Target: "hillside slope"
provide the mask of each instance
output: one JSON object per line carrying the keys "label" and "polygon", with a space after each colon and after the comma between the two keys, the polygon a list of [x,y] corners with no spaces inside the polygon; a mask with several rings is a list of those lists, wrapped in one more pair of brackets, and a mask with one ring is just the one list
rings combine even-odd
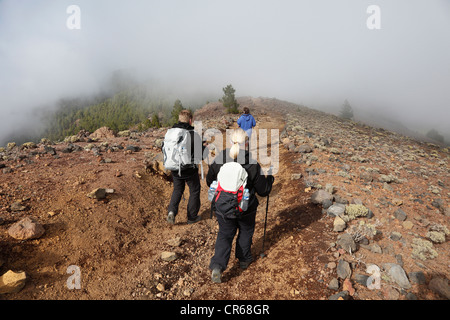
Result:
{"label": "hillside slope", "polygon": [[[390,132],[343,121],[328,114],[274,99],[240,98],[241,107],[248,106],[257,119],[257,129],[278,129],[280,133],[279,156],[280,167],[269,202],[265,257],[261,257],[266,199],[260,199],[252,251],[256,259],[247,270],[241,270],[232,258],[220,285],[210,282],[209,260],[213,254],[218,227],[215,218],[211,219],[206,184],[202,179],[201,222],[191,225],[186,224],[186,201],[182,200],[175,226],[168,225],[165,220],[172,188],[170,179],[158,170],[159,145],[167,128],[121,137],[105,134],[95,142],[77,141],[49,146],[14,147],[4,151],[0,179],[0,276],[9,270],[26,272],[25,286],[18,292],[0,295],[4,299],[316,299],[342,298],[361,299],[448,299],[448,267],[449,247],[445,232],[449,225],[449,151],[432,145],[423,144]],[[196,111],[195,120],[201,120],[203,129],[216,128],[223,130],[236,126],[237,116],[226,115],[219,103],[211,103]],[[46,232],[36,240],[16,240],[7,233],[14,223],[30,215],[43,225]],[[367,289],[367,267],[372,264],[380,267],[380,289]],[[68,290],[68,268],[73,264],[81,270],[81,289]],[[103,200],[92,199],[86,195],[96,188],[114,189]],[[168,262],[161,259],[161,252],[175,252],[178,259]],[[317,190],[327,191],[332,195],[327,202],[317,198]],[[409,282],[404,284],[401,269]]]}

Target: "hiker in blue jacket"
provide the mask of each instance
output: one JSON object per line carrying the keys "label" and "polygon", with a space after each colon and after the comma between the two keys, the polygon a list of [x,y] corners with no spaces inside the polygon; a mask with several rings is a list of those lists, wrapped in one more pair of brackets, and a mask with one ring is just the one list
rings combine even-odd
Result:
{"label": "hiker in blue jacket", "polygon": [[243,110],[244,112],[237,121],[238,126],[244,130],[247,134],[250,140],[252,133],[252,128],[256,126],[256,122],[253,116],[251,115],[248,107],[244,107]]}

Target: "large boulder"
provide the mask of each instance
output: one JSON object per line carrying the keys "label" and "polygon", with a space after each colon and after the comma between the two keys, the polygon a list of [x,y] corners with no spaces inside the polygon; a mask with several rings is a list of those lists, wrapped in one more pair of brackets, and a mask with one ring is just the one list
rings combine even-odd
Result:
{"label": "large boulder", "polygon": [[101,200],[106,198],[106,189],[102,188],[97,188],[87,194],[87,197],[94,199]]}
{"label": "large boulder", "polygon": [[348,233],[344,233],[344,234],[338,236],[338,238],[336,244],[346,251],[350,253],[353,253],[357,251],[357,246],[352,236]]}
{"label": "large boulder", "polygon": [[43,235],[45,231],[44,227],[33,218],[27,217],[10,226],[8,230],[8,234],[12,237],[18,240],[25,240],[38,238]]}
{"label": "large boulder", "polygon": [[98,129],[93,133],[90,136],[91,139],[95,139],[95,140],[107,138],[112,138],[116,137],[116,136],[113,130],[112,130],[108,127],[102,127]]}
{"label": "large boulder", "polygon": [[401,288],[406,289],[410,289],[411,285],[405,271],[403,269],[400,265],[396,264],[391,264],[389,270],[389,275],[393,281],[394,280]]}
{"label": "large boulder", "polygon": [[171,177],[171,172],[170,170],[166,170],[164,166],[164,158],[162,153],[159,153],[155,155],[152,153],[148,153],[145,158],[144,163],[146,170],[150,171],[151,172],[162,176],[166,178]]}
{"label": "large boulder", "polygon": [[3,274],[0,278],[0,294],[15,293],[19,292],[25,285],[26,279],[27,278],[25,272],[19,272],[17,273],[10,270]]}
{"label": "large boulder", "polygon": [[338,278],[344,279],[349,278],[351,277],[352,271],[349,263],[346,261],[342,259],[340,259],[337,266],[337,272]]}
{"label": "large boulder", "polygon": [[90,198],[100,200],[105,199],[107,194],[111,194],[115,192],[115,190],[113,189],[97,188],[95,189],[86,195]]}
{"label": "large boulder", "polygon": [[312,203],[317,204],[322,204],[324,201],[329,200],[333,201],[333,195],[328,192],[324,190],[318,190],[312,194],[311,199]]}
{"label": "large boulder", "polygon": [[341,218],[338,216],[336,216],[334,221],[333,224],[333,231],[337,232],[341,232],[345,230],[346,226],[346,222]]}
{"label": "large boulder", "polygon": [[173,261],[177,259],[177,256],[175,252],[171,252],[165,251],[161,253],[161,259],[167,262],[169,262]]}
{"label": "large boulder", "polygon": [[10,210],[13,212],[22,211],[26,210],[26,206],[23,206],[21,202],[19,201],[17,202],[15,202],[10,205]]}
{"label": "large boulder", "polygon": [[345,205],[336,203],[330,206],[327,210],[327,214],[332,217],[334,217],[343,216],[345,212]]}
{"label": "large boulder", "polygon": [[309,153],[313,152],[313,150],[311,146],[307,144],[304,144],[300,146],[295,150],[299,153]]}
{"label": "large boulder", "polygon": [[439,294],[447,299],[450,299],[450,287],[448,283],[448,279],[435,276],[430,282],[428,286],[431,290]]}

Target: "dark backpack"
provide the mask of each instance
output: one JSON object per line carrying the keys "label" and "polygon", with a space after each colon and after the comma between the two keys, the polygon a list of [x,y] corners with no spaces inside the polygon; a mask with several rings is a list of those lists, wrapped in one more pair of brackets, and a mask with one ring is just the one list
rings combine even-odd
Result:
{"label": "dark backpack", "polygon": [[244,168],[238,162],[231,162],[223,165],[220,170],[217,177],[218,185],[212,202],[215,207],[215,211],[225,217],[231,218],[238,217],[242,214],[243,211],[240,206],[247,180],[248,175]]}

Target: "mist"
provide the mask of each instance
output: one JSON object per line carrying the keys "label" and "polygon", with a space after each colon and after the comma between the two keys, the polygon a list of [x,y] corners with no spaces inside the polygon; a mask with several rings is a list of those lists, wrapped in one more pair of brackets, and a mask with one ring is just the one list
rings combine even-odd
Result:
{"label": "mist", "polygon": [[[50,108],[61,98],[93,95],[109,90],[111,75],[118,70],[125,70],[135,81],[163,87],[175,97],[214,96],[219,99],[225,86],[232,83],[237,96],[274,97],[322,110],[337,111],[347,98],[357,114],[370,111],[396,120],[414,130],[428,131],[433,128],[450,137],[450,58],[450,2],[446,0],[399,0],[393,1],[337,0],[248,0],[244,1],[188,0],[130,1],[118,0],[24,1],[2,0],[0,7],[0,144],[14,132],[40,129],[39,108]],[[367,23],[372,14],[366,11],[370,5],[378,5],[380,29],[369,29]],[[73,13],[67,10],[71,4],[79,7],[79,29],[70,29],[67,24]]]}

